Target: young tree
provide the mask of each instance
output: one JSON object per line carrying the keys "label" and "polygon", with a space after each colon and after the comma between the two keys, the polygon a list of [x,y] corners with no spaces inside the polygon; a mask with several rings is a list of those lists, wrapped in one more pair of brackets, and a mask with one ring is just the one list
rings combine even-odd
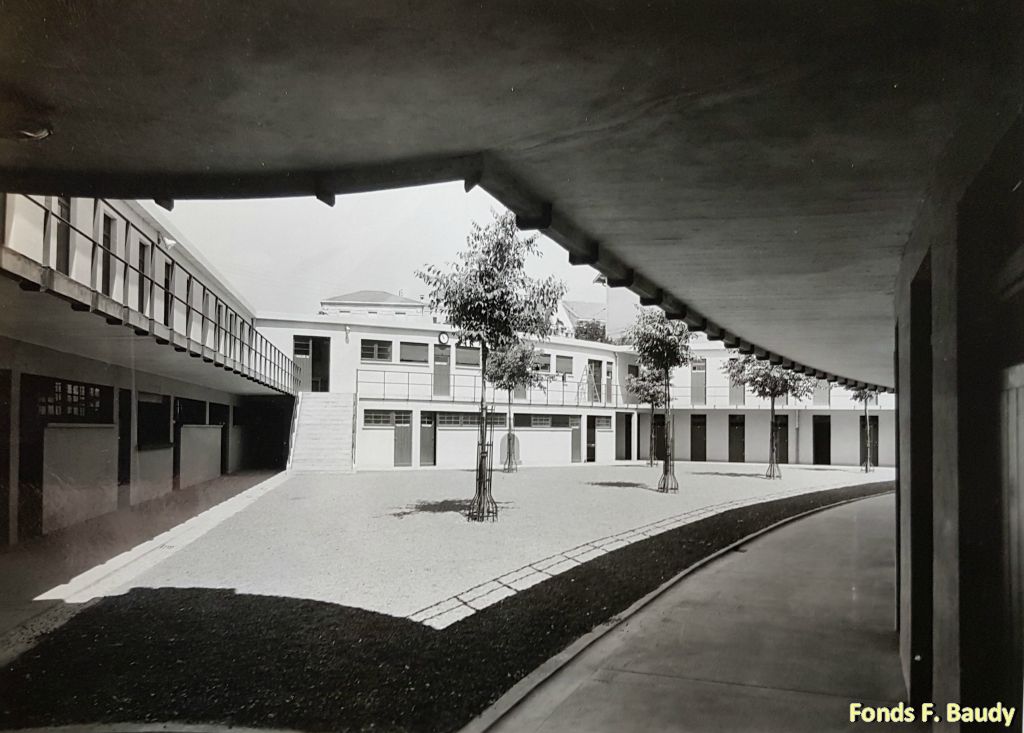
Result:
{"label": "young tree", "polygon": [[574,338],[580,340],[595,341],[593,342],[607,343],[606,330],[605,324],[600,321],[594,320],[586,320],[577,322],[574,333]]}
{"label": "young tree", "polygon": [[478,443],[475,495],[467,515],[470,520],[479,521],[497,517],[497,506],[492,496],[488,456],[486,405],[486,380],[488,356],[491,351],[518,343],[525,336],[541,339],[549,335],[556,306],[566,289],[563,282],[552,276],[542,279],[534,279],[527,276],[524,269],[527,257],[539,254],[536,235],[522,236],[516,226],[514,214],[494,212],[492,221],[485,226],[474,223],[467,238],[467,246],[458,256],[458,260],[444,268],[429,264],[415,274],[429,287],[429,306],[459,331],[459,340],[481,344],[480,433]]}
{"label": "young tree", "polygon": [[778,445],[776,423],[776,399],[789,395],[795,400],[803,399],[814,391],[815,379],[772,364],[766,360],[759,360],[751,354],[728,360],[723,366],[723,370],[734,384],[746,385],[757,398],[770,399],[769,463],[765,478],[782,478],[778,460]]}
{"label": "young tree", "polygon": [[864,468],[866,474],[871,471],[871,427],[868,408],[869,408],[869,403],[877,398],[877,392],[866,389],[851,389],[851,400],[863,403],[864,411],[865,428],[864,435],[864,447],[865,455]]}
{"label": "young tree", "polygon": [[639,403],[650,405],[651,414],[650,424],[648,465],[653,466],[655,458],[655,429],[654,416],[657,408],[663,406],[665,395],[665,387],[663,374],[646,366],[641,366],[638,375],[628,375],[626,381],[627,389],[635,395]]}
{"label": "young tree", "polygon": [[497,389],[507,390],[508,399],[507,450],[503,469],[506,473],[517,470],[516,457],[516,443],[512,415],[512,399],[514,390],[534,386],[546,387],[547,378],[534,369],[537,354],[533,345],[527,341],[500,347],[491,352],[486,369],[487,380]]}
{"label": "young tree", "polygon": [[684,322],[670,321],[662,310],[654,308],[640,309],[636,320],[629,330],[629,335],[640,364],[662,375],[663,383],[666,445],[663,472],[658,484],[658,490],[664,492],[678,492],[678,482],[674,475],[672,422],[671,413],[671,372],[674,368],[688,364],[690,360],[689,332]]}

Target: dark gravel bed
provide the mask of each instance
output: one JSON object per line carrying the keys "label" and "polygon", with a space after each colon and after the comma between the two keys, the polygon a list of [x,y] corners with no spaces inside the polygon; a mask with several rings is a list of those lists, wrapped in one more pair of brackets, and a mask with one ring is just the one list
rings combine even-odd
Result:
{"label": "dark gravel bed", "polygon": [[519,593],[440,631],[409,621],[350,607],[287,598],[241,595],[229,591],[201,589],[135,590],[124,596],[105,598],[50,634],[0,673],[0,729],[103,722],[203,722],[322,731],[451,731],[467,723],[523,677],[586,632],[620,612],[689,565],[758,530],[798,513],[844,500],[892,491],[891,481],[822,492],[731,510],[624,547]]}

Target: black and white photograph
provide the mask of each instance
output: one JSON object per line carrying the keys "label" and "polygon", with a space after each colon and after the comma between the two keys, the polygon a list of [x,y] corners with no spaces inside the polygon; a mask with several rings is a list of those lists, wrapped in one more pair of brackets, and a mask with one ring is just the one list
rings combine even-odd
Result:
{"label": "black and white photograph", "polygon": [[1024,1],[996,0],[0,0],[0,733],[827,733],[1024,731]]}

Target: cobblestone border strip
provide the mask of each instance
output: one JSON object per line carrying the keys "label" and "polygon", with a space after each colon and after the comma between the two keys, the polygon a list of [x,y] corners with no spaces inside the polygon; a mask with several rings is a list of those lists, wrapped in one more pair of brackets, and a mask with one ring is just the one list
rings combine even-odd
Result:
{"label": "cobblestone border strip", "polygon": [[810,488],[795,488],[744,499],[735,499],[694,509],[577,545],[561,552],[527,564],[411,613],[407,618],[439,630],[444,628],[520,591],[611,551],[727,510],[830,489]]}

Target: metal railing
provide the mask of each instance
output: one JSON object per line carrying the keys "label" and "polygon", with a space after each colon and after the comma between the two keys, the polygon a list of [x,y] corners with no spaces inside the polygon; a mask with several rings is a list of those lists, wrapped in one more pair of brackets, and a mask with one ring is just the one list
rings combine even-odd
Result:
{"label": "metal railing", "polygon": [[113,213],[122,230],[119,243],[111,235],[106,243],[79,228],[33,196],[16,195],[37,207],[42,217],[42,257],[34,257],[8,241],[0,243],[0,248],[13,251],[91,290],[95,303],[82,303],[110,316],[111,306],[129,311],[127,321],[140,332],[152,333],[159,342],[173,343],[178,350],[187,351],[279,391],[294,394],[299,386],[299,367],[256,329],[251,318],[239,312],[171,254],[172,244],[159,237],[155,239],[136,225],[129,216],[105,199],[96,200],[95,229],[104,240],[104,212]]}
{"label": "metal railing", "polygon": [[[476,403],[480,400],[481,380],[478,374],[452,374],[438,384],[433,373],[424,371],[360,368],[356,372],[357,394],[360,399]],[[513,392],[513,405],[631,408],[649,409],[647,405],[639,402],[634,394],[619,384],[606,382],[598,386],[569,376],[563,380],[560,375],[550,375],[546,385]],[[757,398],[746,392],[741,400],[729,386],[708,386],[699,394],[693,394],[691,387],[673,386],[670,390],[673,406],[683,409],[769,409],[769,401]],[[485,401],[505,405],[509,393],[486,384]],[[810,399],[802,401],[780,400],[775,405],[779,410],[796,407],[804,409],[812,407]]]}

